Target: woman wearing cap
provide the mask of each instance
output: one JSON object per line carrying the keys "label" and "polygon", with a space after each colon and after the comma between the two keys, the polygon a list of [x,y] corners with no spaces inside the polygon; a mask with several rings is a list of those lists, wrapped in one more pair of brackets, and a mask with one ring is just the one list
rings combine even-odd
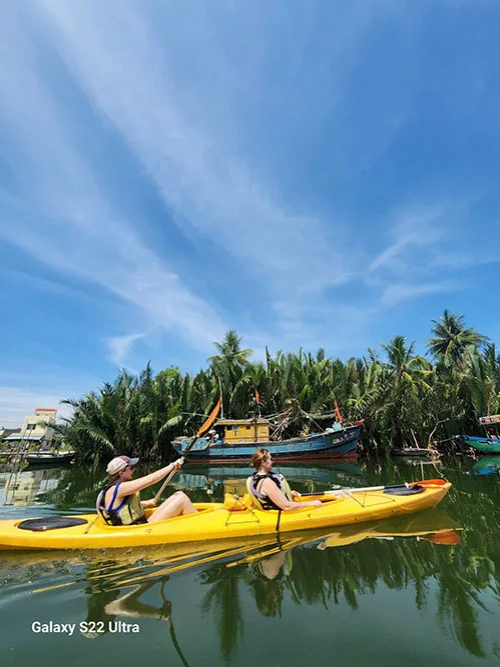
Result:
{"label": "woman wearing cap", "polygon": [[275,473],[271,471],[273,462],[269,450],[260,448],[254,452],[250,465],[256,469],[255,473],[247,479],[247,489],[254,503],[259,509],[268,510],[291,510],[306,507],[321,507],[322,503],[316,500],[304,502],[297,502],[293,499],[300,497],[300,493],[291,490],[289,485],[284,476],[279,473]]}
{"label": "woman wearing cap", "polygon": [[196,509],[186,495],[182,492],[176,492],[161,504],[155,512],[148,518],[143,509],[155,507],[155,500],[140,501],[140,491],[160,481],[174,470],[180,470],[183,461],[180,459],[150,474],[133,480],[134,466],[139,462],[138,458],[130,458],[126,456],[119,456],[111,460],[107,467],[107,472],[110,476],[109,482],[100,492],[97,503],[97,509],[106,522],[115,525],[128,525],[159,521],[181,515],[195,513]]}

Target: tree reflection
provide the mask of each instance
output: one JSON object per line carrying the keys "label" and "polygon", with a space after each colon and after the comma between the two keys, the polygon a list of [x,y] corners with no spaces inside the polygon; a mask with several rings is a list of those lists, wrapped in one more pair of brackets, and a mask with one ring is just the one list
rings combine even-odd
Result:
{"label": "tree reflection", "polygon": [[201,574],[202,583],[211,586],[203,599],[201,607],[204,614],[211,614],[215,619],[219,634],[221,651],[224,658],[229,661],[232,656],[243,631],[243,618],[239,590],[239,576],[227,576],[228,570],[223,566],[218,566],[213,568],[209,568]]}
{"label": "tree reflection", "polygon": [[[353,611],[358,608],[360,596],[373,592],[381,584],[392,590],[414,589],[416,608],[429,611],[435,608],[440,627],[472,655],[485,658],[477,616],[478,608],[486,608],[480,592],[491,586],[498,592],[498,546],[490,531],[474,532],[474,539],[460,543],[460,526],[437,509],[418,515],[385,521],[375,525],[348,527],[308,543],[306,535],[303,545],[292,549],[285,541],[278,550],[242,559],[238,562],[209,568],[200,574],[202,584],[209,587],[203,602],[203,610],[216,620],[222,654],[227,661],[231,660],[243,630],[243,602],[242,591],[246,588],[258,611],[265,617],[280,617],[286,600],[299,605],[320,605],[325,608],[345,602]],[[493,508],[494,499],[478,492],[480,512],[489,512],[496,522],[500,511]],[[458,485],[457,493],[464,499],[462,517],[471,520],[470,505],[466,490]],[[434,582],[438,583],[437,601],[434,597]],[[486,555],[478,558],[478,552]]]}
{"label": "tree reflection", "polygon": [[[216,623],[223,659],[230,662],[243,635],[246,604],[266,618],[275,619],[281,616],[288,605],[319,605],[328,610],[342,604],[356,611],[366,594],[375,593],[380,585],[394,591],[411,591],[416,609],[435,615],[440,628],[470,654],[477,657],[487,657],[489,651],[481,634],[481,610],[492,611],[490,599],[500,600],[500,487],[498,475],[466,475],[473,464],[454,462],[436,470],[426,467],[427,477],[443,473],[454,486],[442,505],[453,517],[459,517],[464,530],[454,534],[458,524],[438,510],[375,524],[349,526],[324,534],[307,533],[300,537],[269,536],[267,543],[256,537],[250,546],[242,540],[230,545],[225,542],[217,547],[220,551],[211,555],[209,542],[205,543],[206,549],[175,553],[164,559],[163,566],[171,572],[186,559],[195,564],[196,558],[209,558],[218,564],[206,568],[198,576],[204,588],[202,611]],[[59,486],[44,493],[42,500],[59,508],[92,507],[103,480],[103,473],[73,469],[62,471]],[[132,603],[137,613],[148,611],[133,593],[125,595],[117,608],[117,593],[109,587],[100,591],[94,587],[89,593],[89,619],[105,618],[118,610],[126,615]],[[418,478],[425,475],[423,467],[383,460],[366,468],[364,485],[389,483]],[[21,553],[16,558],[19,563],[24,558]]]}

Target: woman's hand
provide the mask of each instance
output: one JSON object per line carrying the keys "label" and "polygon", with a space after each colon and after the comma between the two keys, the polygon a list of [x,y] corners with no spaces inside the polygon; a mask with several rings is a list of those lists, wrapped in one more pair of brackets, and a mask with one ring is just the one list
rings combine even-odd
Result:
{"label": "woman's hand", "polygon": [[291,494],[293,499],[295,500],[301,498],[301,494],[298,492],[294,490],[291,490]]}
{"label": "woman's hand", "polygon": [[172,469],[177,471],[180,470],[184,462],[184,458],[182,457],[172,463],[173,467]]}
{"label": "woman's hand", "polygon": [[152,508],[156,507],[156,503],[154,499],[149,499],[151,500],[147,500],[141,501],[141,503],[144,508]]}
{"label": "woman's hand", "polygon": [[322,506],[322,505],[321,501],[317,500],[314,500],[307,504],[309,505],[316,508],[321,508]]}

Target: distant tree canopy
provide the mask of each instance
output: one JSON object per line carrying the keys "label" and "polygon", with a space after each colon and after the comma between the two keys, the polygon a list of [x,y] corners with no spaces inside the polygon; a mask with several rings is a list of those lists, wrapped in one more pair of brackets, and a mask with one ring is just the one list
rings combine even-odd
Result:
{"label": "distant tree canopy", "polygon": [[[294,412],[288,436],[300,433],[307,415],[331,415],[336,400],[346,421],[365,419],[362,440],[365,451],[389,449],[406,443],[415,446],[438,445],[456,433],[477,433],[479,416],[500,412],[500,359],[493,344],[486,337],[465,325],[463,316],[445,310],[443,316],[433,322],[432,336],[427,342],[427,358],[414,354],[415,343],[399,335],[382,345],[380,355],[371,347],[365,356],[344,360],[327,358],[322,347],[314,355],[301,349],[294,353],[278,351],[273,356],[266,347],[265,362],[251,362],[252,350],[242,348],[242,339],[235,330],[228,331],[223,340],[214,344],[218,353],[208,359],[208,367],[193,375],[172,367],[154,374],[149,364],[138,376],[131,376],[122,370],[113,384],[108,383],[81,398],[62,401],[73,407],[73,415],[57,426],[57,436],[77,451],[80,459],[96,460],[107,459],[118,453],[136,454],[146,459],[166,458],[172,454],[171,442],[178,434],[192,435],[222,393],[224,416],[231,418],[248,418],[260,412],[264,415]],[[256,389],[260,400],[257,406]]]}

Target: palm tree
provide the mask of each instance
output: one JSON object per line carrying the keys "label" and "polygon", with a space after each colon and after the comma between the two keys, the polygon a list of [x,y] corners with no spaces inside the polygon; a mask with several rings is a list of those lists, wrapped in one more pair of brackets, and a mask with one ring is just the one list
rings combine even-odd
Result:
{"label": "palm tree", "polygon": [[426,377],[432,373],[429,362],[421,356],[414,356],[414,342],[407,346],[405,336],[396,336],[387,344],[381,344],[387,355],[388,360],[384,365],[390,386],[388,409],[386,415],[390,420],[391,433],[390,440],[399,447],[403,442],[403,434],[407,420],[410,415],[409,411],[405,409],[411,397],[417,397],[421,390],[430,391],[430,385],[425,381]]}
{"label": "palm tree", "polygon": [[451,313],[445,308],[443,315],[437,320],[431,320],[435,325],[431,331],[435,336],[427,341],[427,346],[429,354],[441,361],[448,367],[454,367],[459,370],[464,370],[466,366],[465,357],[468,348],[478,348],[488,343],[489,339],[485,336],[479,333],[473,328],[465,328],[464,316]]}
{"label": "palm tree", "polygon": [[223,396],[223,404],[230,416],[233,416],[231,401],[231,395],[233,390],[244,374],[250,363],[247,358],[252,355],[253,351],[249,348],[245,349],[241,348],[241,338],[235,330],[229,330],[225,335],[222,343],[214,342],[214,344],[219,353],[209,358],[215,378],[220,387],[220,390]]}

